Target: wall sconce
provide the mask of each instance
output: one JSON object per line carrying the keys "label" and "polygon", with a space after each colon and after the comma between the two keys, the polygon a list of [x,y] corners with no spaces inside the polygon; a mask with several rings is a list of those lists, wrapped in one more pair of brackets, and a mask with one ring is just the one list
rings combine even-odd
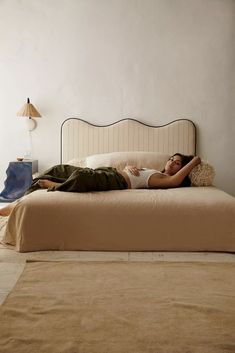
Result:
{"label": "wall sconce", "polygon": [[17,116],[22,117],[26,117],[28,118],[26,121],[28,131],[31,131],[35,129],[37,125],[36,121],[32,118],[36,118],[41,117],[40,113],[37,110],[30,102],[30,100],[31,99],[27,98],[27,103],[17,112]]}

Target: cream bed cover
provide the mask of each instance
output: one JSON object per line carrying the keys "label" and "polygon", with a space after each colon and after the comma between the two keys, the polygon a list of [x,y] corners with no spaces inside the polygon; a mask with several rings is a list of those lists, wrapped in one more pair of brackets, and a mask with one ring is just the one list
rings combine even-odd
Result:
{"label": "cream bed cover", "polygon": [[15,207],[9,218],[3,242],[12,245],[17,250],[21,252],[44,250],[81,250],[112,251],[216,251],[235,252],[235,199],[226,193],[214,187],[191,187],[162,190],[150,190],[145,189],[83,193],[49,192],[45,190],[38,190],[24,197]]}

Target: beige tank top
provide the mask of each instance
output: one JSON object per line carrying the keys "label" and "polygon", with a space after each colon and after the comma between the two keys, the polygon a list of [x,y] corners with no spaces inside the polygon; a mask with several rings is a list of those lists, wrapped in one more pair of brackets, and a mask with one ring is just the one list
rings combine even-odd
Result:
{"label": "beige tank top", "polygon": [[128,171],[125,170],[130,180],[131,188],[134,189],[143,188],[147,188],[149,187],[148,183],[149,179],[152,175],[157,173],[161,173],[160,171],[152,169],[142,168],[140,169],[139,170],[139,175],[137,176],[135,176]]}

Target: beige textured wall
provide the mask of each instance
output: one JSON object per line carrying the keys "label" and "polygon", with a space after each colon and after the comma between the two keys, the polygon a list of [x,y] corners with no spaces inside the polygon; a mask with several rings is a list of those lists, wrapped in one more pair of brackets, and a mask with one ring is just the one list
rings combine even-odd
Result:
{"label": "beige textured wall", "polygon": [[38,122],[38,127],[33,133],[33,156],[39,160],[41,170],[59,162],[59,132],[61,123],[66,117],[77,116],[98,124],[107,123],[126,117],[133,117],[150,124],[163,124],[177,118],[188,118],[193,120],[198,128],[198,153],[213,164],[217,172],[216,185],[235,196],[235,150],[234,146],[235,130],[235,76],[235,1],[231,0],[42,0],[0,0],[0,176],[2,184],[4,177],[4,172],[9,161],[24,153],[26,137],[23,120],[16,117],[16,112],[29,96],[43,116]]}

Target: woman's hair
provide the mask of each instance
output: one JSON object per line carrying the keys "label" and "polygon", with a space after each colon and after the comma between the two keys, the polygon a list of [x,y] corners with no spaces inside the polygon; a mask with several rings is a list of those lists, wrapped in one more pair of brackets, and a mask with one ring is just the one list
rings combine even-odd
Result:
{"label": "woman's hair", "polygon": [[189,161],[193,159],[193,156],[191,155],[184,155],[180,153],[176,153],[169,158],[171,158],[175,156],[179,156],[181,157],[182,167],[186,165]]}
{"label": "woman's hair", "polygon": [[[188,162],[193,159],[193,156],[191,155],[184,155],[180,153],[176,153],[169,158],[170,159],[175,156],[180,156],[182,165],[181,168],[185,166]],[[187,175],[179,186],[179,187],[183,187],[190,186],[191,184],[191,182],[188,176],[189,175]],[[162,172],[163,172],[166,170],[164,169]]]}

